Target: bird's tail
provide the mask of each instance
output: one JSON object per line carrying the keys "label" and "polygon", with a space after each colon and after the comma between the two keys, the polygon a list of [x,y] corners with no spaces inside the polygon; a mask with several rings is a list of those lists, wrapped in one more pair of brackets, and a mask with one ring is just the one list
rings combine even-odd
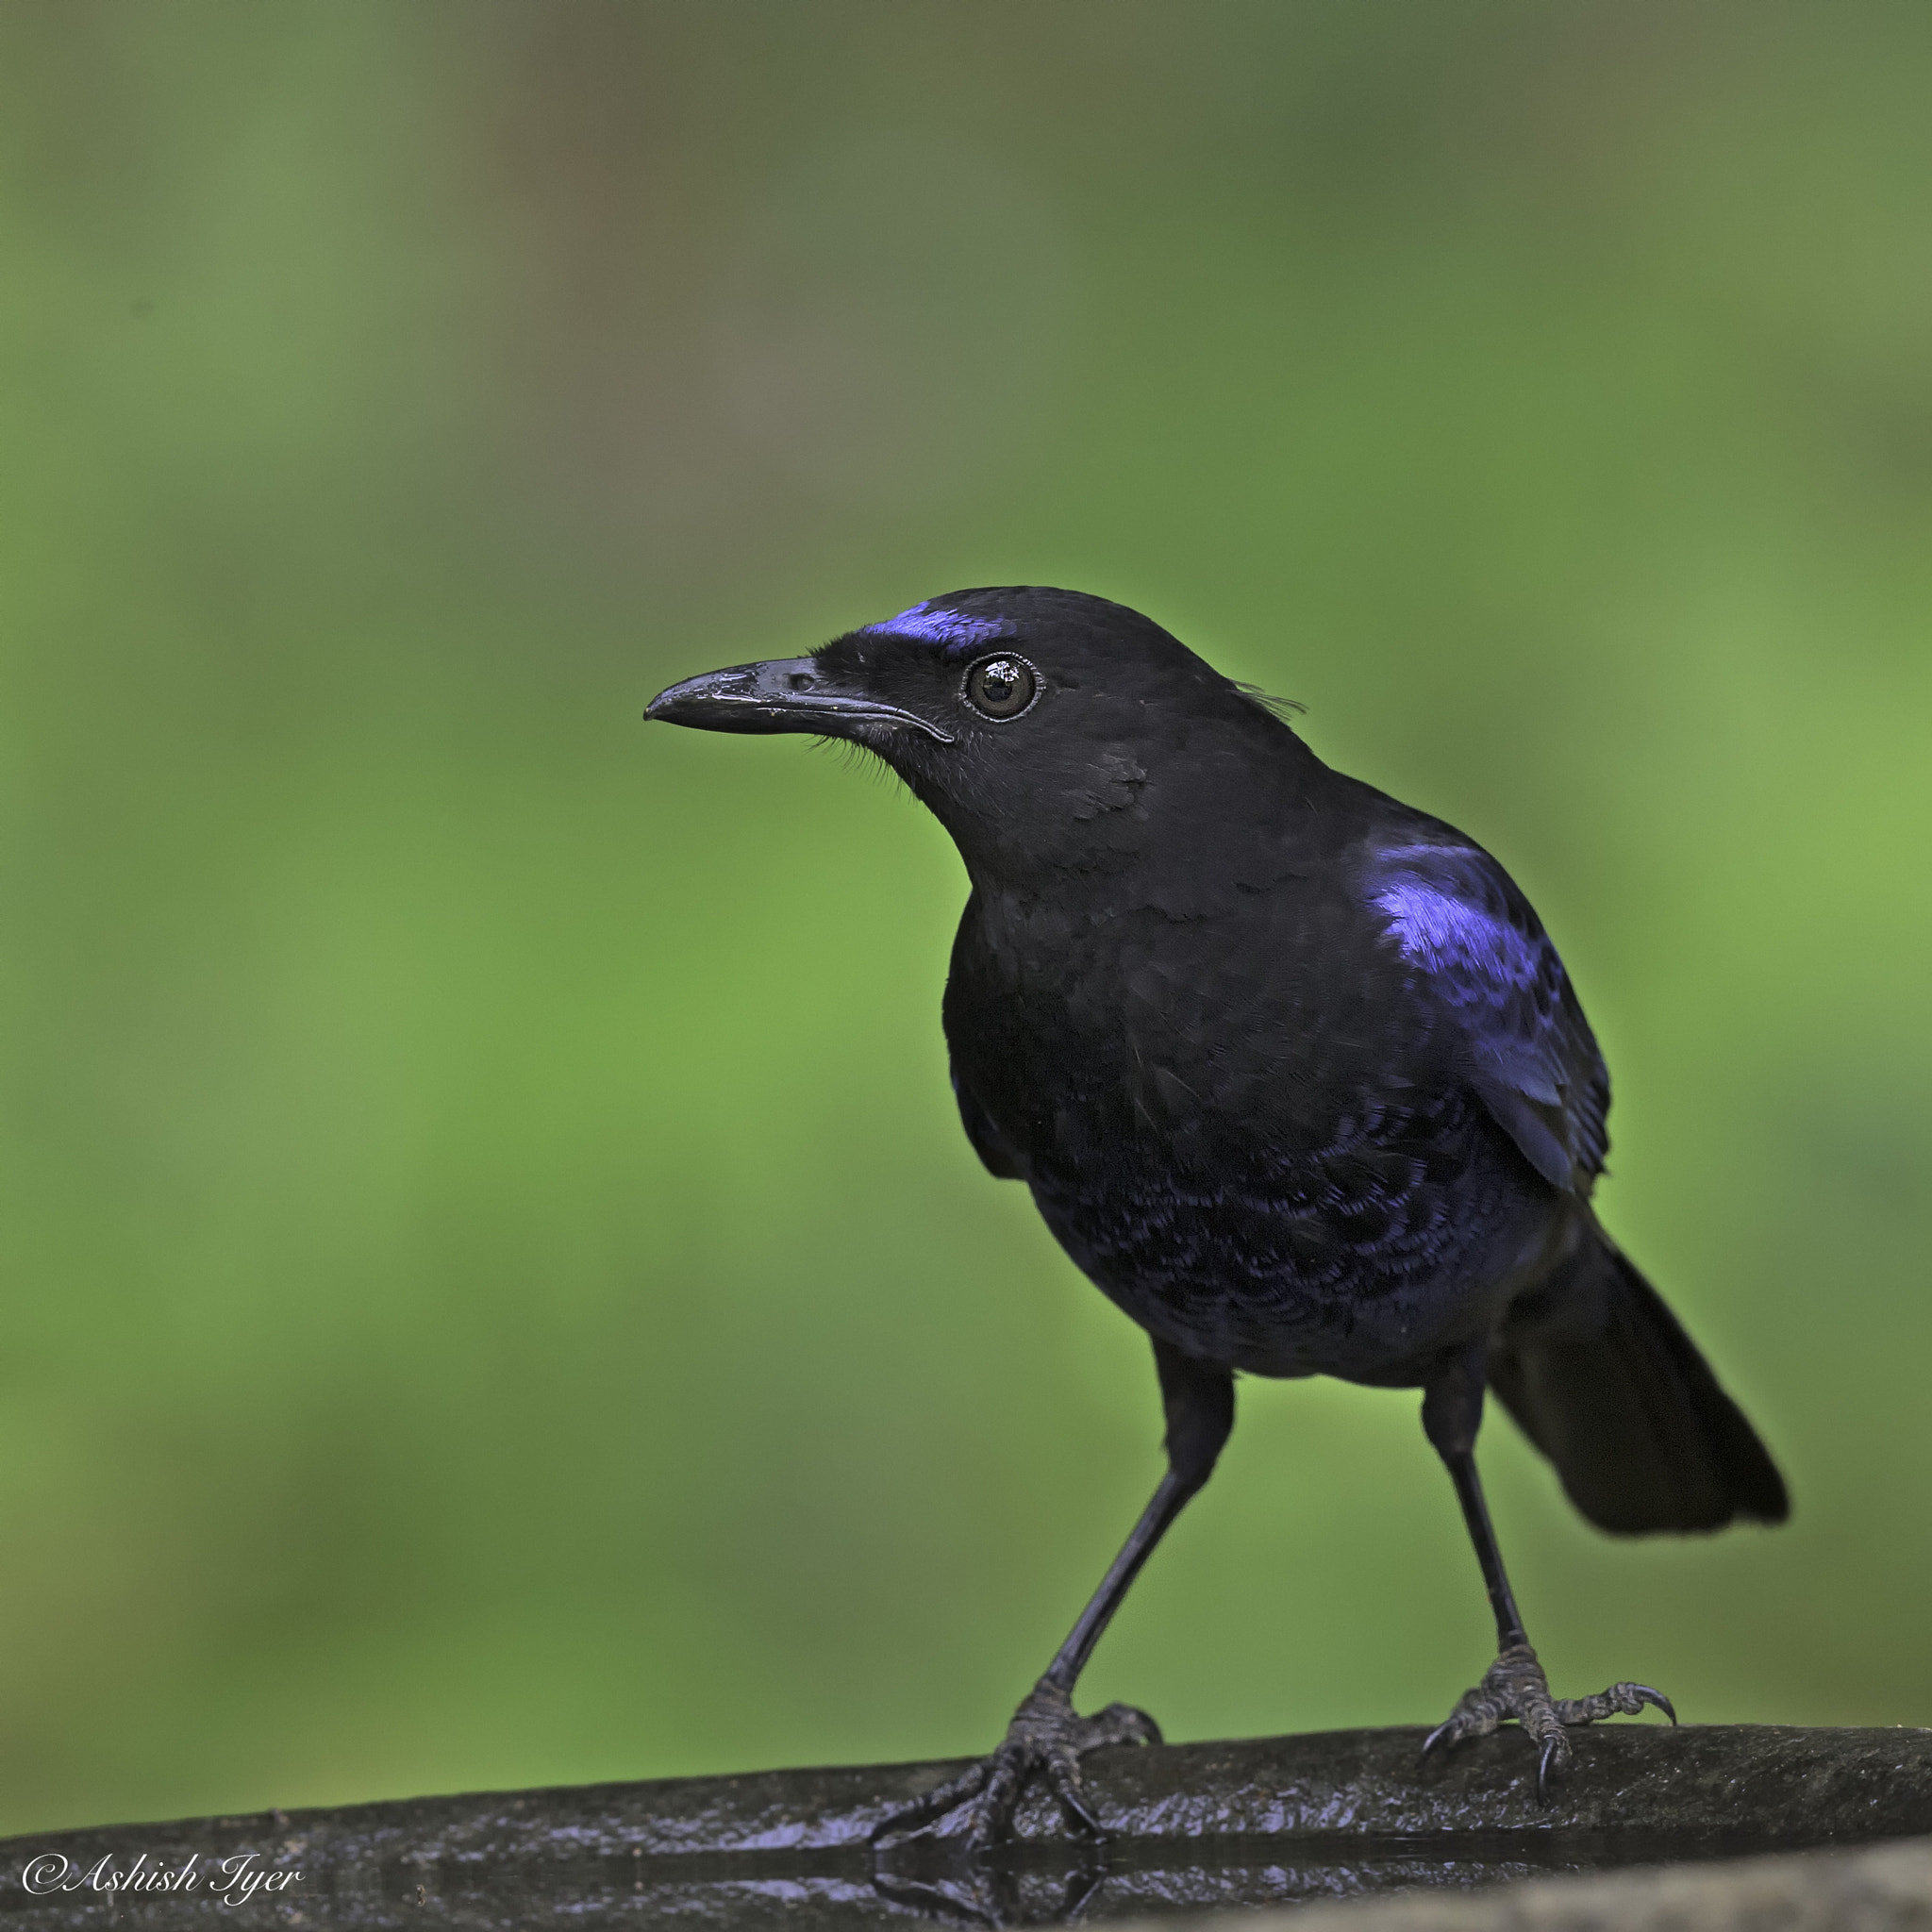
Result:
{"label": "bird's tail", "polygon": [[1557,1468],[1567,1494],[1585,1517],[1605,1530],[1627,1534],[1715,1529],[1738,1517],[1776,1524],[1790,1513],[1786,1486],[1763,1444],[1661,1298],[1601,1229],[1592,1227],[1561,1276],[1513,1311],[1489,1354],[1489,1382],[1516,1422]]}

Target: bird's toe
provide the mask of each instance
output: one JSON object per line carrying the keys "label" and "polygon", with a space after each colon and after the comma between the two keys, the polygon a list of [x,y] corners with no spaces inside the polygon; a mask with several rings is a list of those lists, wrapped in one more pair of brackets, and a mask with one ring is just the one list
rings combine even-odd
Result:
{"label": "bird's toe", "polygon": [[1113,1703],[1089,1717],[1076,1721],[1074,1747],[1079,1754],[1105,1747],[1122,1744],[1161,1744],[1165,1740],[1158,1722],[1146,1711],[1122,1703]]}
{"label": "bird's toe", "polygon": [[1159,1727],[1148,1714],[1126,1705],[1113,1704],[1086,1719],[1075,1714],[1066,1690],[1042,1679],[1017,1709],[1005,1739],[991,1756],[944,1786],[890,1810],[873,1828],[869,1839],[875,1846],[890,1836],[915,1833],[938,1824],[951,1813],[971,1808],[964,1834],[969,1850],[983,1851],[1008,1835],[1025,1789],[1036,1777],[1045,1780],[1070,1826],[1101,1840],[1108,1833],[1087,1794],[1080,1761],[1089,1752],[1110,1745],[1161,1741]]}
{"label": "bird's toe", "polygon": [[1069,1824],[1098,1840],[1107,1837],[1106,1829],[1087,1800],[1077,1758],[1072,1749],[1054,1753],[1043,1766],[1045,1776]]}
{"label": "bird's toe", "polygon": [[868,1832],[868,1842],[876,1846],[896,1834],[915,1834],[977,1796],[990,1780],[993,1767],[991,1758],[972,1766],[967,1772],[919,1796],[891,1807]]}
{"label": "bird's toe", "polygon": [[1550,1781],[1568,1767],[1574,1755],[1568,1730],[1615,1715],[1634,1715],[1648,1707],[1660,1708],[1674,1725],[1677,1717],[1669,1699],[1652,1687],[1624,1681],[1585,1699],[1554,1700],[1534,1650],[1525,1643],[1504,1649],[1479,1685],[1465,1693],[1449,1718],[1429,1734],[1421,1749],[1424,1760],[1434,1751],[1494,1730],[1504,1722],[1514,1720],[1538,1747],[1537,1792],[1540,1801],[1547,1802]]}
{"label": "bird's toe", "polygon": [[1555,1707],[1560,1722],[1567,1725],[1585,1724],[1616,1715],[1637,1715],[1647,1707],[1660,1709],[1674,1726],[1678,1721],[1673,1703],[1664,1693],[1649,1686],[1624,1680],[1594,1695],[1575,1700],[1557,1700]]}

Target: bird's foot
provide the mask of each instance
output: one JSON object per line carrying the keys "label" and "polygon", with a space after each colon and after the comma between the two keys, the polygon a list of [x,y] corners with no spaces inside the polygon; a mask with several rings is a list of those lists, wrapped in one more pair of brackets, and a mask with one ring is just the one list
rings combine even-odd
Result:
{"label": "bird's foot", "polygon": [[929,1871],[921,1876],[875,1868],[871,1880],[874,1893],[888,1904],[929,1922],[970,1928],[1044,1924],[1072,1925],[1081,1923],[1087,1908],[1105,1885],[1108,1875],[1104,1846],[1095,1845],[1092,1855],[1064,1874],[1028,1873],[1000,1860],[972,1858],[950,1870]]}
{"label": "bird's foot", "polygon": [[1004,1740],[991,1755],[944,1785],[889,1812],[869,1834],[874,1845],[890,1835],[920,1831],[957,1810],[969,1810],[971,1821],[964,1837],[970,1850],[983,1850],[1007,1832],[1025,1789],[1035,1776],[1044,1777],[1068,1822],[1101,1839],[1107,1831],[1087,1802],[1079,1761],[1090,1751],[1119,1743],[1161,1743],[1160,1729],[1149,1714],[1118,1702],[1085,1719],[1074,1713],[1068,1691],[1043,1677],[1017,1708]]}
{"label": "bird's foot", "polygon": [[1427,1736],[1421,1752],[1424,1760],[1437,1747],[1451,1747],[1468,1739],[1490,1734],[1507,1719],[1516,1720],[1539,1749],[1537,1793],[1540,1802],[1547,1802],[1549,1777],[1568,1766],[1573,1753],[1566,1727],[1586,1724],[1615,1715],[1635,1715],[1649,1705],[1661,1709],[1674,1725],[1677,1717],[1669,1699],[1652,1687],[1622,1681],[1592,1696],[1575,1700],[1553,1698],[1535,1651],[1525,1643],[1504,1649],[1477,1686],[1465,1692],[1449,1718]]}

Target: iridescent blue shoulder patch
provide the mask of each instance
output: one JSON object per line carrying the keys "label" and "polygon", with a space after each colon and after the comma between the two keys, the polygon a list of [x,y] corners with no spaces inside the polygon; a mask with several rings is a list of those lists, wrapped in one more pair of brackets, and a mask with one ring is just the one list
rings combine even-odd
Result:
{"label": "iridescent blue shoulder patch", "polygon": [[1379,853],[1371,886],[1371,900],[1388,920],[1390,932],[1408,959],[1429,973],[1469,984],[1492,1000],[1507,997],[1511,991],[1531,988],[1557,967],[1553,952],[1540,929],[1526,930],[1514,920],[1485,856],[1469,848],[1414,845]]}
{"label": "iridescent blue shoulder patch", "polygon": [[1008,626],[1002,619],[975,617],[942,608],[932,608],[929,599],[884,621],[863,627],[867,633],[901,637],[944,646],[949,657],[991,641],[1006,633]]}

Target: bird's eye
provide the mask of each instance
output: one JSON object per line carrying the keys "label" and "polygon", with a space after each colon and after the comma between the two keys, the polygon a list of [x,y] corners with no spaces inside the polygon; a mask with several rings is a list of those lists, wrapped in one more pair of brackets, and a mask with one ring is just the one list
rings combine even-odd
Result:
{"label": "bird's eye", "polygon": [[999,721],[1016,717],[1030,706],[1038,691],[1038,677],[1030,665],[1015,656],[1000,655],[981,660],[969,671],[964,690],[969,702],[986,717]]}

